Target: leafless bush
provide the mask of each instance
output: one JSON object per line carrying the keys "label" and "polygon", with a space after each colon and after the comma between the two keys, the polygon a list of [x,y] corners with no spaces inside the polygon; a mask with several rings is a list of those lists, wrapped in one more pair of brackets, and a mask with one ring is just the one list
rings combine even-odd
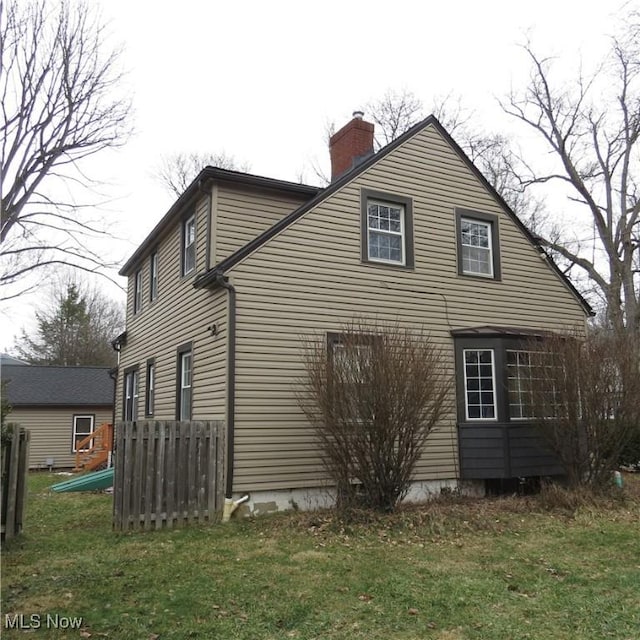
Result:
{"label": "leafless bush", "polygon": [[611,472],[616,466],[622,452],[638,426],[639,416],[640,380],[637,349],[627,338],[595,334],[582,341],[575,335],[553,335],[530,345],[531,373],[528,383],[531,402],[530,412],[540,432],[565,469],[570,486],[588,485],[593,487],[602,486],[611,481]]}
{"label": "leafless bush", "polygon": [[307,341],[304,357],[307,376],[302,382],[302,391],[299,396],[300,405],[315,429],[326,468],[337,489],[337,507],[341,510],[357,507],[392,510],[407,493],[417,461],[423,452],[426,438],[447,410],[446,401],[451,388],[451,377],[441,350],[423,333],[414,334],[396,325],[369,324],[357,321],[346,326],[340,334],[330,335],[327,341]]}

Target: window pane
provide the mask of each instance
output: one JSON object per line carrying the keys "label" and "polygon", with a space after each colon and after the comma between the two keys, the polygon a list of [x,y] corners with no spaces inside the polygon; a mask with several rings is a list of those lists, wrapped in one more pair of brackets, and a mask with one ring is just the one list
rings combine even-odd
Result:
{"label": "window pane", "polygon": [[368,258],[402,264],[404,260],[404,241],[403,224],[404,208],[381,203],[369,203],[367,209],[368,239]]}
{"label": "window pane", "polygon": [[76,429],[76,433],[81,434],[87,435],[93,431],[93,419],[90,417],[76,417],[75,420]]}
{"label": "window pane", "polygon": [[495,404],[493,358],[493,350],[472,350],[464,350],[465,374],[465,398],[467,419],[495,419]]}
{"label": "window pane", "polygon": [[482,222],[462,219],[460,224],[462,269],[464,273],[470,273],[484,275],[493,275],[491,236],[491,224]]}

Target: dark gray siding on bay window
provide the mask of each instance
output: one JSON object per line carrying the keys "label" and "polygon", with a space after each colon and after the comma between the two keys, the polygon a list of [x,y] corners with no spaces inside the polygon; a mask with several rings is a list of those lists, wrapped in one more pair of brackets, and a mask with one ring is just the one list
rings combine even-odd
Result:
{"label": "dark gray siding on bay window", "polygon": [[[496,334],[489,337],[483,335],[463,337],[454,333],[455,343],[458,428],[460,471],[461,479],[482,479],[561,475],[564,471],[530,422],[522,419],[514,420],[510,419],[507,388],[506,349],[524,349],[528,338]],[[464,349],[490,349],[494,351],[495,374],[495,397],[497,415],[495,420],[466,420],[463,353]]]}

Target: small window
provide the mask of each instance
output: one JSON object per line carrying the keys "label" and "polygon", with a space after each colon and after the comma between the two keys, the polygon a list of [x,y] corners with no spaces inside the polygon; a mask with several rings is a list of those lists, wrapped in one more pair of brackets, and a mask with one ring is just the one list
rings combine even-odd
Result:
{"label": "small window", "polygon": [[147,363],[146,378],[145,410],[145,416],[153,416],[154,412],[155,388],[155,364],[154,360],[149,360]]}
{"label": "small window", "polygon": [[409,198],[378,192],[363,190],[362,195],[362,260],[366,262],[379,263],[393,266],[408,267],[413,267],[413,241],[412,202]]}
{"label": "small window", "polygon": [[496,412],[495,387],[494,352],[490,349],[464,349],[464,371],[466,418],[472,420],[495,420],[497,416]]}
{"label": "small window", "polygon": [[142,270],[140,269],[135,272],[134,281],[134,314],[139,313],[142,308]]}
{"label": "small window", "polygon": [[185,421],[191,420],[192,394],[192,353],[190,344],[178,349],[178,380],[176,416],[178,420]]}
{"label": "small window", "polygon": [[196,237],[195,220],[195,215],[193,215],[184,221],[183,229],[182,271],[183,275],[187,275],[195,270],[195,241]]}
{"label": "small window", "polygon": [[124,405],[123,418],[127,421],[133,421],[137,420],[138,414],[139,380],[139,374],[137,369],[133,369],[125,372],[124,383]]}
{"label": "small window", "polygon": [[93,440],[83,445],[79,450],[77,445],[94,431],[95,417],[94,415],[73,415],[73,446],[72,450],[75,454],[78,451],[86,451],[90,449],[93,444]]}
{"label": "small window", "polygon": [[476,212],[461,210],[456,211],[457,228],[458,270],[461,275],[477,276],[492,279],[500,279],[499,244],[497,234],[497,216]]}
{"label": "small window", "polygon": [[151,253],[150,262],[150,294],[149,298],[151,302],[155,301],[158,296],[158,256],[157,252]]}

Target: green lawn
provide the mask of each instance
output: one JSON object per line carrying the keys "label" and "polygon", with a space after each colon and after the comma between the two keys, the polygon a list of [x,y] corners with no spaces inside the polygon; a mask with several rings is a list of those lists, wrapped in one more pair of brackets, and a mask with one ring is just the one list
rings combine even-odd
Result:
{"label": "green lawn", "polygon": [[[111,532],[111,497],[103,494],[52,494],[47,487],[59,478],[46,474],[32,475],[24,535],[4,547],[2,562],[2,637],[148,639],[314,638],[421,639],[595,639],[610,638],[638,640],[640,627],[640,478],[627,478],[627,498],[573,509],[546,508],[540,499],[451,500],[348,526],[339,525],[329,514],[296,514],[160,532],[117,534]],[[26,626],[35,613],[43,626],[30,634],[5,627],[20,613]],[[47,614],[66,625],[70,617],[82,617],[82,629],[46,630]]]}

